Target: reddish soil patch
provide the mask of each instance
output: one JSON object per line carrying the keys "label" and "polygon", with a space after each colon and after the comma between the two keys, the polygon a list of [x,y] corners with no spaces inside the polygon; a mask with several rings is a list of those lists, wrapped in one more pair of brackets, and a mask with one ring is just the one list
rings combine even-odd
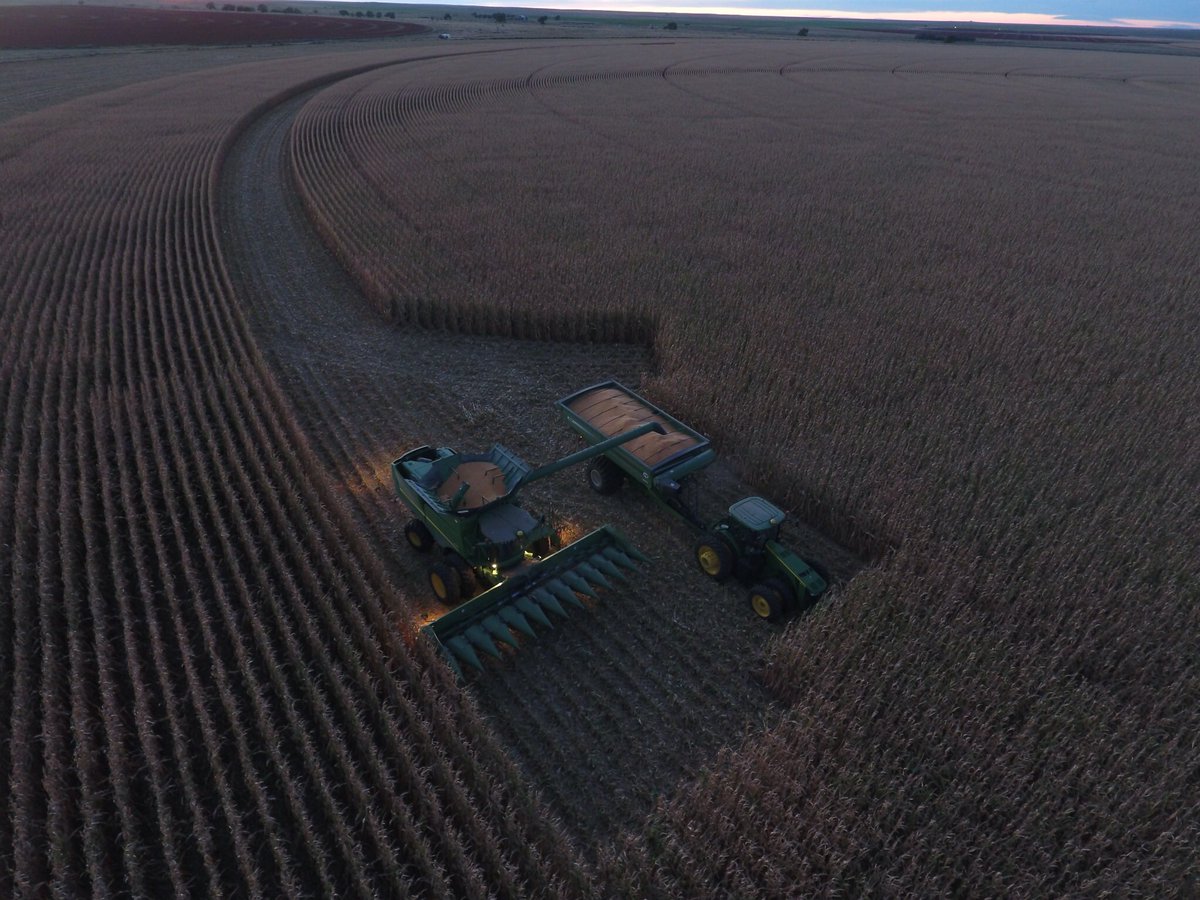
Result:
{"label": "reddish soil patch", "polygon": [[21,49],[160,44],[183,45],[260,43],[322,39],[353,39],[387,37],[421,33],[429,29],[411,23],[362,19],[329,15],[322,16],[210,11],[184,11],[90,6],[30,6],[0,7],[0,49]]}

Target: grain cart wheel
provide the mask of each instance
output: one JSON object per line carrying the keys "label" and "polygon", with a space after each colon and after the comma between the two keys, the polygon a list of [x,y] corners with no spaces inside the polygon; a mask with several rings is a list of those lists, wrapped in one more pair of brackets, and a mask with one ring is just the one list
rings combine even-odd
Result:
{"label": "grain cart wheel", "polygon": [[703,573],[718,582],[723,582],[733,573],[735,566],[735,557],[732,549],[725,539],[715,534],[709,534],[699,539],[694,545],[694,555],[698,566]]}
{"label": "grain cart wheel", "polygon": [[431,588],[436,598],[443,603],[449,605],[456,604],[462,597],[460,576],[456,568],[447,559],[436,563],[431,567],[428,577]]}
{"label": "grain cart wheel", "polygon": [[624,480],[624,474],[619,467],[610,460],[604,457],[599,457],[591,462],[586,471],[586,475],[589,486],[596,492],[602,495],[609,495],[618,491],[621,487]]}
{"label": "grain cart wheel", "polygon": [[756,615],[763,619],[770,621],[778,621],[786,612],[791,596],[791,591],[787,586],[774,579],[770,579],[751,588],[748,594],[749,605]]}
{"label": "grain cart wheel", "polygon": [[432,549],[434,542],[428,527],[418,519],[413,519],[404,526],[404,534],[410,546],[418,552],[425,553]]}

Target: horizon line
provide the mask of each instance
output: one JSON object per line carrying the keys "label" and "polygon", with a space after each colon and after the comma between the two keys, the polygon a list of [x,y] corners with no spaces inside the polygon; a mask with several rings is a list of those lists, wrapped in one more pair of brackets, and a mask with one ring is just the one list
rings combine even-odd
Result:
{"label": "horizon line", "polygon": [[584,0],[574,5],[535,6],[507,3],[496,0],[482,0],[478,2],[447,3],[439,5],[496,8],[513,8],[573,13],[623,13],[739,16],[757,18],[823,19],[912,23],[917,22],[986,25],[1019,25],[1155,29],[1200,29],[1200,22],[1123,17],[1100,20],[1075,18],[1058,14],[1028,13],[1003,13],[984,10],[957,11],[951,10],[929,10],[906,12],[869,12],[829,9],[675,5],[661,6],[622,0]]}

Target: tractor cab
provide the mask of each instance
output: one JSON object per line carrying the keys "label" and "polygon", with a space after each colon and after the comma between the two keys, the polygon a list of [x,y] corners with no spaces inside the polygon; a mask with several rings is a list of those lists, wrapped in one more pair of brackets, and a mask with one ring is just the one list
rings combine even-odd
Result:
{"label": "tractor cab", "polygon": [[756,577],[767,560],[769,543],[779,540],[780,527],[787,515],[772,503],[760,497],[746,497],[731,505],[726,516],[710,527],[694,546],[697,562],[703,572],[719,582],[733,575],[744,581]]}
{"label": "tractor cab", "polygon": [[778,540],[780,527],[787,515],[782,510],[762,497],[748,497],[731,504],[728,513],[728,522],[739,538],[743,547],[765,548],[766,542]]}

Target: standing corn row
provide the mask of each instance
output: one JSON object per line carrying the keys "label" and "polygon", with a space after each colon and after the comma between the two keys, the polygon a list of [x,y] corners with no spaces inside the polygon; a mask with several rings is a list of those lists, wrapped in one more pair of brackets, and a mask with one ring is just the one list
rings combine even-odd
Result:
{"label": "standing corn row", "polygon": [[581,878],[552,825],[542,824],[507,763],[452,682],[427,671],[437,663],[404,643],[386,612],[400,603],[316,476],[318,469],[248,335],[225,271],[212,210],[220,159],[241,116],[313,74],[309,66],[263,66],[236,104],[210,102],[247,76],[238,71],[202,81],[184,78],[112,92],[101,105],[85,99],[18,120],[0,131],[4,217],[0,222],[0,410],[0,592],[12,600],[0,606],[0,804],[0,893],[34,894],[43,884],[66,896],[231,894],[515,895],[537,884],[557,890]]}

